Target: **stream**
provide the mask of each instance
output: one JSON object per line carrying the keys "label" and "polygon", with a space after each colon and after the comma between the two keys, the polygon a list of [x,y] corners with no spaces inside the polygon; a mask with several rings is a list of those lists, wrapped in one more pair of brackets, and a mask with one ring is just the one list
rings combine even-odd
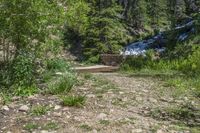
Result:
{"label": "stream", "polygon": [[[148,39],[135,42],[129,44],[125,47],[121,53],[121,55],[127,56],[128,55],[138,56],[141,55],[145,56],[146,52],[150,49],[152,49],[159,53],[161,53],[165,51],[166,50],[166,46],[167,38],[164,32],[161,32],[156,35]],[[195,22],[191,19],[190,19],[185,22],[185,23],[181,25],[177,25],[174,29],[175,30],[180,30],[180,31],[185,29],[186,28],[188,29],[183,32],[183,33],[178,34],[177,41],[184,41],[188,38],[190,34],[195,32],[194,23]]]}

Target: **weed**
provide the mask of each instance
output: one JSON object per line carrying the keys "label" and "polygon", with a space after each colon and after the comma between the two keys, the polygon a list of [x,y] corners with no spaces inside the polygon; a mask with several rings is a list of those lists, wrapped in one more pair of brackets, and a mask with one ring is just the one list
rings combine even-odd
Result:
{"label": "weed", "polygon": [[34,94],[38,93],[39,90],[38,89],[36,86],[32,86],[28,87],[18,86],[20,87],[16,87],[18,88],[14,90],[14,95],[20,96],[24,97],[33,95]]}
{"label": "weed", "polygon": [[2,93],[4,92],[0,93],[0,98],[2,98],[2,104],[5,104],[3,105],[10,103],[11,101],[11,95],[10,95],[6,93]]}
{"label": "weed", "polygon": [[48,60],[47,60],[46,64],[47,62],[47,69],[51,71],[69,71],[70,70],[71,71],[69,63],[65,60],[63,59],[56,58]]}
{"label": "weed", "polygon": [[97,89],[96,90],[97,95],[98,94],[102,94],[108,92],[110,90],[115,91],[119,89],[113,84],[107,80],[103,79],[99,77],[96,77],[92,80],[94,80],[94,85],[92,85],[96,88],[99,88]]}
{"label": "weed", "polygon": [[90,125],[84,124],[79,127],[87,131],[92,131],[92,127],[88,126]]}
{"label": "weed", "polygon": [[85,73],[84,75],[84,79],[88,80],[93,78],[93,75],[89,73]]}
{"label": "weed", "polygon": [[54,82],[49,84],[49,88],[48,91],[50,94],[56,94],[54,95],[59,94],[65,92],[69,92],[72,88],[73,86],[76,82],[76,78],[73,74],[69,73],[67,73],[65,74],[57,79],[58,80]]}
{"label": "weed", "polygon": [[158,108],[151,112],[151,116],[153,116],[155,118],[159,119],[163,119],[165,120],[171,118],[177,120],[181,123],[188,124],[190,126],[196,126],[197,123],[195,122],[197,118],[198,120],[200,116],[199,117],[200,112],[196,110],[192,109],[193,108],[188,106],[190,105],[184,105],[186,106],[170,107],[164,108],[162,109]]}
{"label": "weed", "polygon": [[59,128],[58,124],[53,122],[49,122],[51,123],[47,123],[43,128],[45,130],[55,130]]}
{"label": "weed", "polygon": [[39,105],[32,107],[31,112],[30,114],[35,116],[39,116],[44,115],[50,110],[50,107],[46,106]]}
{"label": "weed", "polygon": [[100,120],[100,124],[105,125],[109,125],[110,123],[110,121],[106,120]]}
{"label": "weed", "polygon": [[80,107],[84,105],[85,104],[85,100],[86,100],[85,96],[66,96],[61,98],[62,102],[63,105],[66,106],[73,106]]}
{"label": "weed", "polygon": [[39,125],[34,123],[29,123],[25,125],[24,128],[26,130],[31,131],[37,129],[38,129]]}

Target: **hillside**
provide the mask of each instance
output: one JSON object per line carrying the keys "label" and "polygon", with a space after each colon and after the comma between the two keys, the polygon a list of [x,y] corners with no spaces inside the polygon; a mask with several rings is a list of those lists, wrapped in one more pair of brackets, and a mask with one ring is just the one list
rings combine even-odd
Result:
{"label": "hillside", "polygon": [[200,129],[200,19],[200,0],[0,0],[0,122],[0,133],[85,133],[111,133],[115,132],[124,133],[199,133]]}

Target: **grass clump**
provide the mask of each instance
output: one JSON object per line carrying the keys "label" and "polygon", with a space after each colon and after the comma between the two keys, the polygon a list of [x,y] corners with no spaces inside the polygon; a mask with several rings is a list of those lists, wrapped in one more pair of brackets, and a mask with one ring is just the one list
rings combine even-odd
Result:
{"label": "grass clump", "polygon": [[61,98],[63,106],[71,106],[80,107],[84,105],[86,100],[85,96],[66,96]]}
{"label": "grass clump", "polygon": [[92,85],[96,88],[99,88],[97,89],[96,89],[96,93],[99,94],[105,93],[109,91],[110,90],[114,91],[120,89],[118,87],[109,81],[104,79],[100,77],[95,77],[93,78],[94,84]]}
{"label": "grass clump", "polygon": [[185,124],[189,126],[195,127],[198,126],[198,122],[197,122],[200,117],[200,115],[198,114],[200,114],[199,110],[198,110],[190,104],[187,104],[179,106],[174,106],[163,108],[158,108],[154,109],[151,113],[151,116],[158,119],[168,120],[171,119],[178,120],[179,123]]}
{"label": "grass clump", "polygon": [[84,76],[84,79],[88,80],[93,79],[93,75],[89,73],[86,73],[82,76]]}
{"label": "grass clump", "polygon": [[110,123],[110,121],[106,120],[100,120],[100,124],[105,125],[109,125]]}
{"label": "grass clump", "polygon": [[90,126],[86,124],[83,124],[79,127],[87,131],[92,131],[92,127],[90,127]]}
{"label": "grass clump", "polygon": [[25,130],[30,131],[35,130],[39,128],[39,125],[34,123],[29,123],[25,125],[24,128]]}
{"label": "grass clump", "polygon": [[3,101],[0,101],[0,105],[1,104],[5,105],[11,102],[11,95],[7,93],[3,92],[0,93],[0,99]]}
{"label": "grass clump", "polygon": [[50,122],[46,124],[43,128],[45,130],[55,130],[59,128],[59,125],[57,123],[53,122]]}
{"label": "grass clump", "polygon": [[195,78],[187,77],[175,77],[173,78],[166,78],[164,86],[169,87],[170,87],[170,88],[173,92],[172,96],[176,98],[176,97],[185,96],[191,96],[195,98],[199,98],[200,96],[200,78],[196,77]]}
{"label": "grass clump", "polygon": [[64,93],[66,93],[70,91],[76,82],[76,78],[74,74],[70,73],[66,73],[60,77],[57,78],[57,80],[49,84],[48,91],[50,94],[55,94],[53,95]]}
{"label": "grass clump", "polygon": [[70,70],[71,71],[70,67],[71,69],[71,67],[69,63],[65,60],[64,59],[54,58],[55,59],[51,59],[46,61],[47,69],[50,71],[63,71],[61,72],[65,71],[69,71]]}
{"label": "grass clump", "polygon": [[14,90],[14,95],[21,96],[21,97],[25,97],[33,95],[39,92],[39,89],[35,86],[31,85],[33,86],[25,87],[21,86],[17,87],[18,88]]}
{"label": "grass clump", "polygon": [[39,116],[44,115],[50,110],[50,107],[41,105],[37,105],[37,106],[32,107],[31,112],[30,114],[35,116]]}

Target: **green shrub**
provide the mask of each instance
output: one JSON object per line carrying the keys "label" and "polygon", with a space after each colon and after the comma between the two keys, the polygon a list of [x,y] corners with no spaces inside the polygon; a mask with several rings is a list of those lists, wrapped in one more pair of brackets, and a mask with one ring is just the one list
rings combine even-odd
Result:
{"label": "green shrub", "polygon": [[85,96],[66,96],[61,98],[62,102],[63,105],[66,106],[73,106],[80,107],[84,105],[86,99]]}
{"label": "green shrub", "polygon": [[35,80],[35,71],[34,56],[29,52],[25,50],[21,50],[23,51],[19,51],[18,54],[14,60],[12,64],[10,76],[12,77],[12,80],[13,84],[17,85],[18,86],[29,86],[33,84],[34,84]]}
{"label": "green shrub", "polygon": [[122,64],[121,68],[127,70],[133,69],[134,70],[139,70],[143,68],[147,65],[148,59],[142,56],[134,57],[132,56],[128,56],[130,57],[127,57],[124,63],[125,64]]}
{"label": "green shrub", "polygon": [[181,71],[187,74],[194,76],[194,75],[199,76],[200,76],[200,60],[199,62],[200,56],[200,48],[194,48],[194,52],[185,60],[184,59],[180,67],[179,68]]}
{"label": "green shrub", "polygon": [[70,72],[66,73],[60,77],[57,78],[59,79],[55,79],[57,80],[50,83],[48,89],[49,87],[48,92],[51,94],[56,94],[54,95],[66,92],[69,92],[72,88],[74,84],[75,86],[76,81],[77,81],[76,77],[74,73],[68,73]]}
{"label": "green shrub", "polygon": [[34,85],[26,87],[24,86],[20,86],[15,88],[14,91],[14,95],[26,97],[26,96],[30,96],[34,94],[38,93],[39,89],[35,86]]}
{"label": "green shrub", "polygon": [[56,58],[48,60],[47,60],[46,64],[47,62],[47,69],[51,71],[64,71],[68,70],[69,72],[70,68],[70,64],[66,61],[67,60]]}
{"label": "green shrub", "polygon": [[1,92],[0,94],[0,98],[2,98],[2,103],[0,103],[1,104],[7,104],[11,102],[11,95],[8,93]]}

